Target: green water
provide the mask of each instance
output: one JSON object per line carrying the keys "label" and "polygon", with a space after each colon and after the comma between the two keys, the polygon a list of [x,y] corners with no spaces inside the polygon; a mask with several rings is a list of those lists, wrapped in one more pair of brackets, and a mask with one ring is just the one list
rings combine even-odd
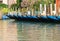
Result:
{"label": "green water", "polygon": [[[15,21],[15,20],[0,20],[0,27],[1,29],[0,29],[0,33],[1,33],[0,38],[1,41],[3,41],[3,39],[7,40],[7,41],[60,41],[60,24],[54,24],[54,23],[41,23],[39,22],[37,23],[37,22],[23,22],[23,21]],[[3,35],[2,33],[4,33]],[[7,39],[8,36],[8,39]],[[4,36],[2,37],[2,36]],[[3,27],[3,28],[2,28]],[[6,34],[6,35],[5,35]],[[13,38],[12,38],[13,37]]]}

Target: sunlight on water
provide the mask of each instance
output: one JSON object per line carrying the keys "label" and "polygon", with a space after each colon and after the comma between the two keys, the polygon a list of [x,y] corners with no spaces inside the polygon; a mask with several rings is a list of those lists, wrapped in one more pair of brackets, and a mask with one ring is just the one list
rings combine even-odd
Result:
{"label": "sunlight on water", "polygon": [[47,23],[43,23],[29,22],[23,22],[19,21],[7,20],[0,20],[0,41],[60,41],[60,25],[59,24]]}

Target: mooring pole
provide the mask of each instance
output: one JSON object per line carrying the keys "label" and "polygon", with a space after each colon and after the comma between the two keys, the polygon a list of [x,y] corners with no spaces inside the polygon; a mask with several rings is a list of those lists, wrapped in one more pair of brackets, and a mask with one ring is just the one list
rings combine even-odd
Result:
{"label": "mooring pole", "polygon": [[55,16],[56,14],[56,4],[54,4],[55,10]]}
{"label": "mooring pole", "polygon": [[34,14],[34,10],[32,8],[32,17]]}
{"label": "mooring pole", "polygon": [[40,4],[40,16],[42,13],[42,4]]}
{"label": "mooring pole", "polygon": [[50,10],[52,16],[52,4],[50,4]]}
{"label": "mooring pole", "polygon": [[46,4],[44,4],[44,9],[46,15]]}

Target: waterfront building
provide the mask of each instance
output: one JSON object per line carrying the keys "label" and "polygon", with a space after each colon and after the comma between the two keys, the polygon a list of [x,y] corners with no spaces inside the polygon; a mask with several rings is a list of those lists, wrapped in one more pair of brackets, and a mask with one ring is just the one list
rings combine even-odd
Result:
{"label": "waterfront building", "polygon": [[2,3],[2,0],[0,0],[0,3]]}
{"label": "waterfront building", "polygon": [[57,12],[59,15],[60,11],[60,0],[56,0],[56,2]]}
{"label": "waterfront building", "polygon": [[11,5],[16,3],[16,0],[0,0],[0,3],[6,4],[10,6]]}

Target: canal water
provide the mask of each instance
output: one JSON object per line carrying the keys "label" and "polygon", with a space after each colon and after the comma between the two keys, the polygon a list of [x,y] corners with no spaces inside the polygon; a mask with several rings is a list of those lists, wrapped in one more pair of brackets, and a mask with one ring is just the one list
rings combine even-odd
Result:
{"label": "canal water", "polygon": [[34,22],[26,22],[22,21],[8,20],[0,20],[0,41],[60,41],[60,24],[48,23]]}

